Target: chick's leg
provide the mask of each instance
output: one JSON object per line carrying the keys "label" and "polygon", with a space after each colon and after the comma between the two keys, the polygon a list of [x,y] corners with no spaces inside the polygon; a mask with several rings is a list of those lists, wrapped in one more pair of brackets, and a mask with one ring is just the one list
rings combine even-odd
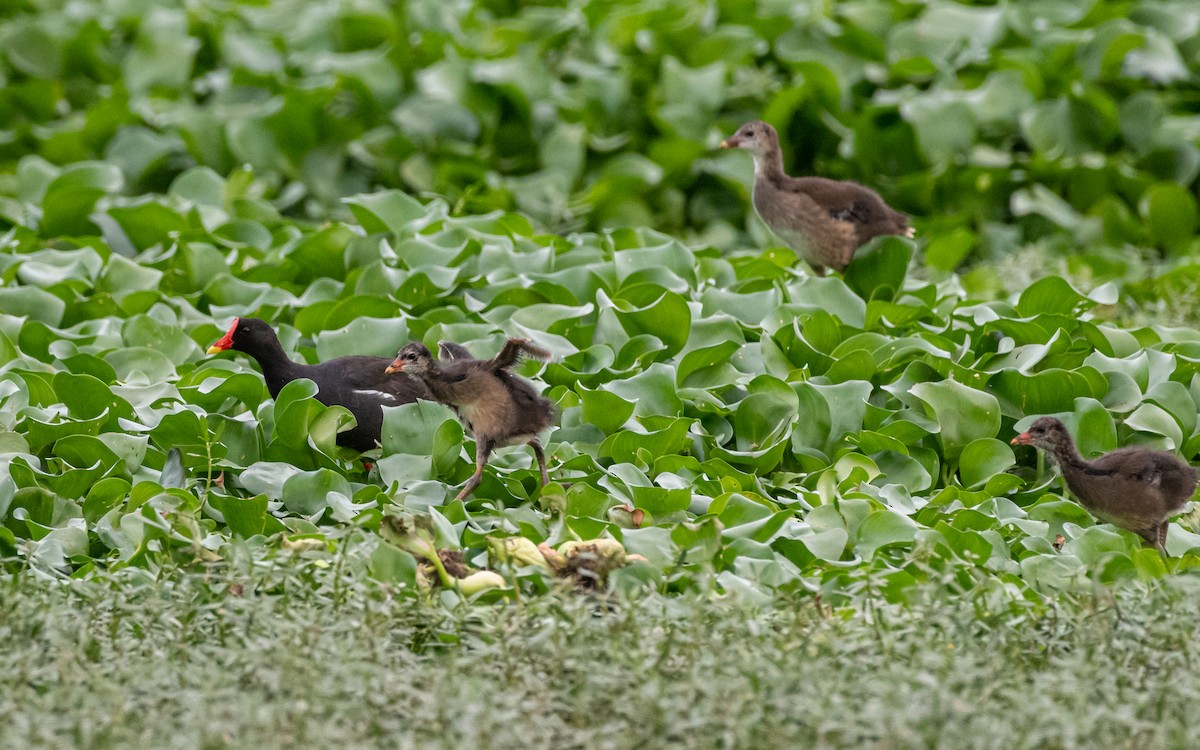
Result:
{"label": "chick's leg", "polygon": [[549,484],[549,479],[544,451],[539,441],[535,438],[528,443],[533,450],[541,473],[541,482],[543,486]]}
{"label": "chick's leg", "polygon": [[465,485],[455,499],[462,500],[470,496],[480,483],[482,478],[483,473],[492,449],[492,441],[476,435],[476,469],[474,473],[467,481]]}

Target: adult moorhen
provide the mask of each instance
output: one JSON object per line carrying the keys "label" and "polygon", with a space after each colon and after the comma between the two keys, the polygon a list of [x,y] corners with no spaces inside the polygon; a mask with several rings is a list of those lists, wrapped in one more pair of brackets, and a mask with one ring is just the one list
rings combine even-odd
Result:
{"label": "adult moorhen", "polygon": [[853,181],[840,181],[819,177],[790,177],[784,171],[778,135],[773,126],[761,121],[753,121],[743,125],[735,134],[720,143],[721,148],[744,148],[754,156],[755,176],[752,198],[755,209],[764,222],[808,263],[817,275],[824,275],[827,267],[843,272],[858,248],[872,238],[881,235],[897,235],[912,237],[914,233],[906,215],[889,207],[875,191]]}
{"label": "adult moorhen", "polygon": [[551,354],[525,339],[510,339],[493,359],[481,360],[471,358],[469,352],[460,345],[444,342],[439,347],[444,359],[436,362],[427,348],[418,342],[406,345],[386,371],[410,374],[424,381],[436,399],[456,409],[476,439],[476,469],[456,498],[460,500],[469,496],[479,484],[490,453],[497,447],[526,443],[533,449],[540,471],[543,486],[549,482],[544,452],[536,435],[550,426],[554,418],[553,402],[541,396],[528,382],[508,371],[522,356],[548,360]]}
{"label": "adult moorhen", "polygon": [[1010,442],[1016,445],[1033,445],[1050,453],[1060,466],[1067,485],[1083,506],[1098,518],[1137,533],[1164,553],[1169,517],[1178,513],[1191,498],[1200,482],[1200,472],[1170,453],[1133,447],[1121,448],[1089,461],[1080,456],[1070,435],[1061,421],[1052,417],[1041,417]]}
{"label": "adult moorhen", "polygon": [[274,399],[288,382],[306,377],[318,385],[317,400],[328,406],[336,405],[346,407],[354,416],[358,424],[351,429],[337,435],[337,444],[360,451],[373,449],[380,440],[383,420],[382,407],[414,402],[418,399],[434,400],[433,395],[421,380],[404,375],[391,375],[384,372],[389,360],[383,357],[365,356],[345,356],[314,365],[294,363],[285,353],[274,330],[263,320],[251,318],[235,318],[225,335],[206,351],[209,355],[232,349],[248,354],[260,364],[269,393]]}

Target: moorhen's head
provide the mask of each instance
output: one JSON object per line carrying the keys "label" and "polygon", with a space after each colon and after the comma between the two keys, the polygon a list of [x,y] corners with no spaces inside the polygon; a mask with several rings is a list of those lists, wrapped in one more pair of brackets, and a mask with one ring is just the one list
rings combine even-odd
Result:
{"label": "moorhen's head", "polygon": [[1014,445],[1031,445],[1055,453],[1060,452],[1072,444],[1071,438],[1064,424],[1056,418],[1050,417],[1041,417],[1033,422],[1029,429],[1020,434],[1010,442]]}
{"label": "moorhen's head", "polygon": [[207,354],[214,354],[230,349],[252,354],[265,351],[272,347],[278,346],[278,338],[274,330],[263,320],[252,318],[234,318],[232,323],[225,335],[208,348]]}
{"label": "moorhen's head", "polygon": [[742,126],[731,136],[720,144],[722,149],[739,148],[748,150],[757,158],[762,156],[770,148],[778,144],[778,134],[772,126],[762,121],[757,120],[746,123]]}
{"label": "moorhen's head", "polygon": [[420,376],[433,370],[434,364],[431,353],[422,343],[412,342],[403,347],[392,364],[385,369],[387,373],[403,372],[416,376]]}

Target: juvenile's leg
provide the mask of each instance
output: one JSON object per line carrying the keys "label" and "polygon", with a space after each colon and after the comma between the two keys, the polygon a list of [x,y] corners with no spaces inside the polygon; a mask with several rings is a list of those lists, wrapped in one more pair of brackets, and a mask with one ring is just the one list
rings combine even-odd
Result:
{"label": "juvenile's leg", "polygon": [[550,482],[548,474],[544,452],[539,440],[535,438],[528,443],[533,450],[541,473],[541,480],[543,487]]}
{"label": "juvenile's leg", "polygon": [[1142,529],[1135,532],[1140,536],[1149,544],[1165,555],[1165,542],[1167,530],[1167,521],[1159,524]]}
{"label": "juvenile's leg", "polygon": [[492,448],[492,441],[476,436],[477,445],[476,448],[476,470],[472,476],[468,479],[464,487],[456,497],[455,500],[462,500],[470,496],[481,482],[482,475]]}
{"label": "juvenile's leg", "polygon": [[1169,522],[1164,520],[1157,528],[1156,539],[1156,545],[1161,553],[1165,556],[1167,553],[1165,547],[1169,526]]}

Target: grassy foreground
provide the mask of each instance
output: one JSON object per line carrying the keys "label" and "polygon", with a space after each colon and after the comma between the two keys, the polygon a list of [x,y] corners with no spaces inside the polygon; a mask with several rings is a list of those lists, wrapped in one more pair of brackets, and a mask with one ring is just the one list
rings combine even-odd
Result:
{"label": "grassy foreground", "polygon": [[1100,592],[1042,605],[1016,605],[1000,592],[947,596],[944,588],[926,587],[912,606],[859,612],[831,611],[812,599],[777,602],[768,610],[702,597],[603,602],[572,595],[541,597],[505,607],[442,608],[391,597],[377,585],[347,580],[333,570],[276,568],[240,579],[180,575],[167,584],[138,579],[47,584],[25,574],[4,581],[0,593],[0,747],[184,748],[271,747],[622,748],[626,747],[1091,748],[1197,747],[1200,727],[1189,720],[1200,685],[1193,625],[1200,614],[1200,578],[1175,575],[1144,589]]}

